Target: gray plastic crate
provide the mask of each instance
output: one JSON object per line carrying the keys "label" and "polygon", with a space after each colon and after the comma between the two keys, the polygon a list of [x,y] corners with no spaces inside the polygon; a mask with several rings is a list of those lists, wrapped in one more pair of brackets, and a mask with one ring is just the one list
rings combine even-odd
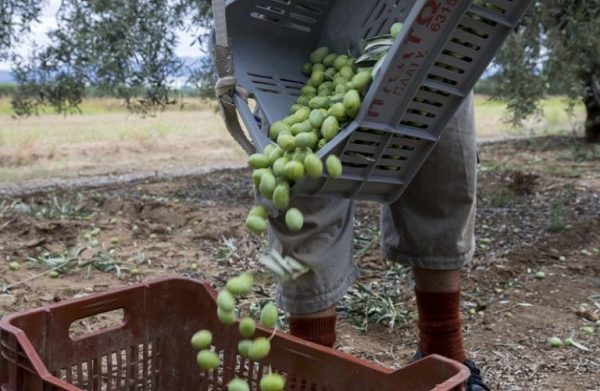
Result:
{"label": "gray plastic crate", "polygon": [[436,144],[445,126],[487,67],[504,40],[533,0],[482,0],[476,1],[454,0],[328,0],[234,0],[228,2],[226,10],[236,77],[239,84],[248,90],[262,113],[263,122],[256,121],[253,111],[241,97],[235,96],[236,106],[257,148],[261,151],[270,141],[266,133],[270,124],[285,117],[307,78],[301,72],[302,65],[316,47],[326,45],[336,52],[359,56],[361,40],[387,33],[393,23],[400,21],[405,24],[365,97],[362,108],[357,117],[318,153],[322,158],[333,152],[343,161],[343,177],[333,180],[324,176],[318,180],[306,179],[294,185],[293,195],[339,197],[391,202],[398,199]]}

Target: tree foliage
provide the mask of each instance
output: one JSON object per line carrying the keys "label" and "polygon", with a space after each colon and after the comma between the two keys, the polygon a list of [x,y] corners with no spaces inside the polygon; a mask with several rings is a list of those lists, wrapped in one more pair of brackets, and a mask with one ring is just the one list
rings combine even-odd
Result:
{"label": "tree foliage", "polygon": [[600,75],[600,0],[537,0],[531,8],[516,30],[508,39],[495,60],[500,72],[496,76],[497,85],[494,96],[508,102],[513,122],[518,123],[527,116],[537,111],[539,100],[552,91],[564,91],[572,101],[584,101],[587,111],[586,134],[588,141],[600,141],[600,103],[598,94]]}
{"label": "tree foliage", "polygon": [[[130,108],[144,111],[148,109],[174,103],[174,94],[170,86],[173,79],[183,74],[184,63],[175,53],[179,31],[192,31],[198,36],[197,45],[202,50],[210,22],[210,6],[201,0],[62,0],[57,16],[58,27],[49,32],[50,44],[26,58],[13,56],[15,78],[19,86],[13,100],[13,106],[17,115],[29,114],[36,111],[41,105],[50,104],[59,111],[76,110],[84,95],[88,85],[113,96],[123,98]],[[205,65],[201,64],[196,72],[208,72]]]}
{"label": "tree foliage", "polygon": [[41,11],[43,0],[2,0],[0,3],[0,61],[9,58],[9,49],[14,46],[15,41],[19,42],[19,36],[23,33],[29,31],[32,21],[36,20]]}

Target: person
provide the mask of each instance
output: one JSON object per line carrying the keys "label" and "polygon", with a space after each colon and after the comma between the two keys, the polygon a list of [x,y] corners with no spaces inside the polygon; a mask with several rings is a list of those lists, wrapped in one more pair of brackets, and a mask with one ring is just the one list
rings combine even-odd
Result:
{"label": "person", "polygon": [[[484,384],[480,371],[473,361],[468,359],[463,344],[460,316],[460,291],[461,269],[472,259],[475,249],[474,231],[476,204],[476,180],[477,154],[473,100],[471,92],[445,128],[437,145],[398,201],[381,207],[381,246],[385,257],[392,261],[411,265],[414,278],[418,316],[419,342],[413,360],[432,354],[438,354],[463,363],[470,369],[471,375],[468,381],[468,391],[485,391],[490,389]],[[304,226],[301,232],[292,232],[287,229],[283,216],[269,218],[269,245],[283,255],[288,255],[309,266],[310,271],[296,279],[280,283],[277,289],[278,305],[289,313],[290,334],[332,348],[336,340],[336,304],[344,295],[358,276],[358,269],[352,258],[353,223],[355,202],[347,199],[308,198],[295,197],[289,206],[298,208],[304,213]],[[211,40],[211,54],[218,70],[227,71],[229,59],[215,56],[214,31]],[[256,116],[259,121],[262,116],[257,106]],[[217,93],[221,86],[217,82]],[[232,85],[229,80],[225,87]]]}
{"label": "person", "polygon": [[[387,259],[411,266],[415,284],[415,292],[418,314],[419,342],[415,359],[435,353],[464,363],[471,371],[467,389],[471,391],[488,390],[475,363],[468,359],[463,344],[460,316],[460,291],[461,269],[472,259],[475,248],[474,231],[476,204],[476,182],[477,152],[473,100],[470,93],[447,125],[437,145],[397,202],[382,205],[380,223],[382,252]],[[270,245],[282,254],[291,256],[310,267],[310,271],[296,279],[280,283],[277,292],[279,306],[290,313],[289,326],[292,335],[332,348],[336,340],[336,304],[344,295],[359,274],[352,257],[353,219],[356,202],[347,199],[295,198],[290,206],[299,208],[304,214],[305,223],[301,233],[289,232],[282,217],[270,219],[269,237]]]}

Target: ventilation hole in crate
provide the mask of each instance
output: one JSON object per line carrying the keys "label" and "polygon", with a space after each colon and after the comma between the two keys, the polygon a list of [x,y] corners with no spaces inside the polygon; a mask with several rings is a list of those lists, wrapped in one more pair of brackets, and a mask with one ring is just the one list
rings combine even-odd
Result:
{"label": "ventilation hole in crate", "polygon": [[378,146],[379,144],[379,142],[363,140],[358,139],[356,140],[350,141],[354,144],[363,145],[374,146]]}
{"label": "ventilation hole in crate", "polygon": [[370,153],[352,152],[344,152],[341,158],[342,163],[349,166],[359,168],[363,168],[367,167],[376,161],[375,159],[375,155]]}
{"label": "ventilation hole in crate", "polygon": [[273,77],[268,75],[258,74],[250,72],[247,72],[247,75],[252,77],[257,78],[267,79],[274,80],[274,78]]}
{"label": "ventilation hole in crate", "polygon": [[436,117],[435,114],[421,110],[415,109],[409,109],[411,108],[407,109],[407,112],[413,114],[430,118],[434,118]]}
{"label": "ventilation hole in crate", "polygon": [[452,86],[456,86],[458,83],[457,81],[449,79],[448,78],[433,74],[434,73],[431,73],[427,75],[427,79],[442,83]]}
{"label": "ventilation hole in crate", "polygon": [[420,90],[430,93],[436,94],[441,96],[446,97],[450,96],[450,94],[446,92],[430,87],[426,86],[422,86],[421,85]]}
{"label": "ventilation hole in crate", "polygon": [[384,11],[386,11],[387,7],[387,5],[385,1],[384,1],[380,3],[381,5],[381,6],[378,11],[379,12],[376,12],[374,19],[377,20],[383,15]]}
{"label": "ventilation hole in crate", "polygon": [[473,61],[473,58],[464,55],[452,50],[446,49],[442,50],[442,54],[465,62],[470,63]]}
{"label": "ventilation hole in crate", "polygon": [[387,32],[386,26],[388,21],[385,19],[383,20],[382,20],[379,26],[376,31],[376,35],[380,35],[388,33]]}
{"label": "ventilation hole in crate", "polygon": [[285,10],[281,8],[270,5],[266,5],[258,4],[257,3],[256,8],[266,11],[271,12],[278,15],[283,15],[285,14]]}
{"label": "ventilation hole in crate", "polygon": [[311,31],[311,29],[307,26],[306,26],[291,22],[288,22],[284,23],[284,26],[291,29],[307,33]]}
{"label": "ventilation hole in crate", "polygon": [[401,161],[405,161],[409,159],[405,156],[399,156],[395,154],[393,155],[384,154],[382,157],[384,159],[396,160]]}
{"label": "ventilation hole in crate", "polygon": [[475,13],[469,11],[465,13],[465,17],[481,23],[486,24],[492,27],[493,27],[497,26],[497,22],[488,19],[482,16]]}
{"label": "ventilation hole in crate", "polygon": [[414,99],[413,97],[413,101],[417,103],[420,103],[436,107],[441,107],[444,105],[440,102],[438,102],[423,98],[422,98],[417,95]]}
{"label": "ventilation hole in crate", "polygon": [[[387,1],[378,1],[373,7],[367,14],[361,26],[367,29],[363,32],[363,38],[366,39],[379,35],[382,31],[387,22],[387,17],[389,16],[389,12],[390,11],[386,12],[387,8]],[[383,17],[383,20],[380,19]]]}
{"label": "ventilation hole in crate", "polygon": [[434,63],[434,66],[453,72],[460,74],[464,74],[465,72],[466,71],[462,69],[454,66],[452,65],[437,61],[437,62]]}
{"label": "ventilation hole in crate", "polygon": [[361,25],[359,26],[362,28],[366,27],[373,14],[377,8],[380,4],[380,1],[378,1],[374,3],[370,9],[366,14],[364,19]]}
{"label": "ventilation hole in crate", "polygon": [[278,23],[280,19],[275,17],[270,16],[263,13],[257,12],[251,12],[250,16],[256,19],[276,24]]}
{"label": "ventilation hole in crate", "polygon": [[312,13],[318,15],[322,13],[322,9],[315,7],[317,6],[302,4],[296,4],[295,7],[297,10],[308,13]]}
{"label": "ventilation hole in crate", "polygon": [[487,39],[489,38],[489,34],[483,31],[475,29],[471,27],[460,24],[456,28],[465,32],[476,36],[483,39]]}
{"label": "ventilation hole in crate", "polygon": [[66,368],[62,368],[57,371],[53,373],[54,376],[63,381],[67,381],[66,377],[67,375],[67,370]]}
{"label": "ventilation hole in crate", "polygon": [[90,369],[87,362],[83,362],[78,365],[75,365],[71,367],[72,376],[74,384],[77,384],[84,388],[88,382],[91,376],[90,377],[89,371]]}
{"label": "ventilation hole in crate", "polygon": [[290,17],[293,19],[295,19],[302,22],[313,24],[317,22],[317,19],[297,13],[293,12],[290,12]]}
{"label": "ventilation hole in crate", "polygon": [[253,84],[264,87],[265,86],[277,87],[277,84],[273,82],[271,82],[260,80],[252,80]]}
{"label": "ventilation hole in crate", "polygon": [[453,42],[459,45],[464,46],[468,48],[473,50],[478,51],[482,48],[481,47],[477,45],[470,42],[465,41],[455,37],[451,39],[451,42]]}
{"label": "ventilation hole in crate", "polygon": [[495,13],[500,15],[504,15],[507,11],[507,10],[497,5],[487,1],[483,0],[473,0],[473,4],[489,10]]}
{"label": "ventilation hole in crate", "polygon": [[304,82],[302,81],[290,79],[285,78],[281,78],[280,80],[287,83],[299,85],[300,87],[304,86]]}
{"label": "ventilation hole in crate", "polygon": [[271,0],[272,2],[281,4],[289,6],[290,4],[291,6],[291,0]]}
{"label": "ventilation hole in crate", "polygon": [[376,136],[382,136],[387,133],[382,130],[369,129],[365,131],[367,132],[366,133],[362,133],[362,135],[368,134],[372,134]]}
{"label": "ventilation hole in crate", "polygon": [[410,145],[402,144],[391,144],[389,148],[392,149],[397,149],[411,151],[415,150],[415,147]]}
{"label": "ventilation hole in crate", "polygon": [[304,83],[300,81],[288,79],[281,78],[280,80],[282,81],[284,87],[288,93],[289,94],[293,96],[299,96],[301,88],[304,86]]}
{"label": "ventilation hole in crate", "polygon": [[271,89],[263,88],[257,88],[257,90],[267,93],[275,94],[279,94],[279,91]]}
{"label": "ventilation hole in crate", "polygon": [[400,124],[401,125],[414,128],[421,129],[427,129],[428,127],[428,125],[424,123],[421,123],[413,121],[401,121]]}

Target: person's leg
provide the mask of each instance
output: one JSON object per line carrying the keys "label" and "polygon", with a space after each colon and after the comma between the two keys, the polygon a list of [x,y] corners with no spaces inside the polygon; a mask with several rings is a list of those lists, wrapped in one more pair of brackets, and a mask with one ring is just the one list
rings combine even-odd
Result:
{"label": "person's leg", "polygon": [[297,279],[283,282],[278,286],[278,300],[280,307],[290,313],[290,334],[326,346],[332,346],[335,342],[336,304],[343,296],[354,281],[358,273],[352,258],[352,245],[354,204],[348,200],[334,200],[314,198],[293,199],[293,206],[297,207],[304,213],[304,227],[300,233],[289,232],[282,217],[270,220],[270,233],[271,245],[283,255],[288,255],[309,266],[311,270]]}
{"label": "person's leg", "polygon": [[432,354],[438,354],[462,362],[466,361],[466,356],[463,346],[460,317],[460,270],[432,270],[413,268],[415,283],[415,290],[418,312],[419,343],[421,355],[426,356]]}
{"label": "person's leg", "polygon": [[460,270],[472,257],[474,250],[474,229],[476,198],[476,167],[477,157],[472,99],[470,95],[449,123],[438,144],[398,202],[383,207],[381,220],[382,234],[382,247],[387,259],[412,265],[419,318],[418,323],[420,333],[419,344],[422,355],[436,353],[461,361],[465,361],[460,324]]}

